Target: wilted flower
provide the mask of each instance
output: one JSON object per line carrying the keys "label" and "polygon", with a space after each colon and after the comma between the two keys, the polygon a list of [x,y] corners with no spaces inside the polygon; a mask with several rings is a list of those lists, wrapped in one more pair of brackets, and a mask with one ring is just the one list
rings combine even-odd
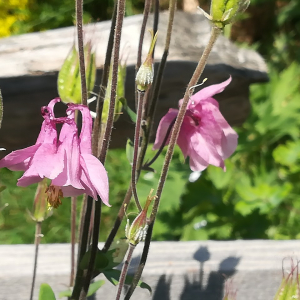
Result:
{"label": "wilted flower", "polygon": [[[185,157],[190,156],[190,166],[193,171],[203,171],[209,164],[221,167],[225,172],[224,160],[230,156],[235,150],[237,146],[237,141],[238,135],[229,125],[220,112],[218,102],[212,96],[223,91],[226,86],[231,82],[231,77],[225,82],[207,87],[203,89],[191,97],[188,104],[187,109],[179,134],[177,142]],[[178,113],[178,109],[170,109],[166,115],[161,120],[159,124],[153,149],[160,148],[169,128],[173,123],[176,118]],[[179,106],[181,106],[182,100],[179,100]]]}
{"label": "wilted flower", "polygon": [[[31,184],[39,182],[44,178],[50,179],[51,183],[46,192],[48,196],[48,201],[50,205],[56,208],[61,204],[61,197],[76,196],[86,193],[96,200],[98,194],[104,203],[108,205],[108,181],[107,174],[103,166],[98,159],[91,155],[91,133],[92,119],[89,113],[83,113],[83,123],[81,133],[79,137],[77,127],[74,118],[74,109],[88,111],[88,108],[82,105],[75,105],[68,109],[69,113],[69,117],[55,118],[53,110],[54,106],[61,99],[57,98],[49,102],[49,105],[42,108],[42,113],[44,120],[39,136],[35,145],[27,148],[15,151],[9,154],[0,161],[0,167],[6,167],[12,170],[21,170],[25,171],[23,175],[18,181],[17,186],[27,186]],[[56,123],[63,123],[58,142],[57,140]]]}

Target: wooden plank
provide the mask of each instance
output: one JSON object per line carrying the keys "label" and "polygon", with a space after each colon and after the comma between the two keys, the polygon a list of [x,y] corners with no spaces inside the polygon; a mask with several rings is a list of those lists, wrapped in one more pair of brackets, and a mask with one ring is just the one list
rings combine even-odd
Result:
{"label": "wooden plank", "polygon": [[[222,300],[225,277],[233,279],[232,283],[237,292],[237,299],[249,300],[254,299],[272,300],[281,282],[282,274],[282,259],[287,258],[285,265],[289,268],[289,257],[297,258],[300,254],[300,241],[276,241],[261,240],[241,241],[202,241],[180,242],[152,242],[149,257],[142,279],[153,287],[152,299],[157,300],[163,299],[168,300],[182,299],[187,300],[199,299],[212,300]],[[29,295],[32,270],[34,245],[0,245],[0,300],[27,299]],[[41,282],[47,282],[52,286],[56,293],[65,289],[69,280],[70,256],[70,246],[66,244],[51,244],[47,245],[41,245],[37,275],[37,285],[35,295],[37,300],[38,288]],[[98,292],[96,299],[114,299],[115,290],[108,281]],[[147,291],[138,289],[132,299],[151,299]],[[142,249],[142,243],[136,249],[131,270],[137,265]]]}

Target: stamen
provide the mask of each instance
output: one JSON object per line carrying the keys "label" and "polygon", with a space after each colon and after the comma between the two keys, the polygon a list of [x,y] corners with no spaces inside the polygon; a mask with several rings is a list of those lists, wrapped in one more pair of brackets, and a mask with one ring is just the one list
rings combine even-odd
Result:
{"label": "stamen", "polygon": [[47,200],[50,206],[54,208],[58,208],[61,204],[62,206],[61,198],[63,198],[63,193],[60,187],[56,186],[51,184],[46,190],[45,192],[47,193]]}

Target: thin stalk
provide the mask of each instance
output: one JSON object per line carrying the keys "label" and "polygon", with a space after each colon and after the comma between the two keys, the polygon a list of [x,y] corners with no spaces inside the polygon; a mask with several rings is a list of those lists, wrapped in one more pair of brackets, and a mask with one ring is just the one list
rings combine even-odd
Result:
{"label": "thin stalk", "polygon": [[129,203],[132,196],[132,192],[131,185],[130,185],[125,196],[122,204],[119,210],[116,220],[112,229],[108,237],[102,250],[105,252],[107,252],[112,243],[117,232],[120,226],[124,216]]}
{"label": "thin stalk", "polygon": [[[158,29],[159,15],[159,0],[153,0],[154,6],[154,16],[153,29],[154,35],[155,35]],[[154,56],[154,49],[153,51],[153,58]]]}
{"label": "thin stalk", "polygon": [[125,11],[125,6],[126,0],[119,0],[117,6],[117,13],[115,30],[113,50],[112,78],[111,87],[111,92],[109,109],[107,122],[101,150],[99,157],[100,161],[104,165],[105,160],[108,149],[112,131],[114,119],[114,115],[116,98],[116,93],[118,72],[119,54],[120,50],[121,34],[123,22]]}
{"label": "thin stalk", "polygon": [[[126,0],[119,0],[117,3],[117,9],[116,24],[114,32],[113,55],[112,73],[111,92],[109,109],[107,122],[101,150],[99,156],[100,161],[104,166],[112,131],[113,126],[116,95],[119,56],[120,48],[121,34],[123,22],[125,11],[125,6]],[[98,200],[95,204],[95,212],[93,232],[91,254],[88,269],[86,275],[82,292],[79,299],[85,299],[88,291],[94,268],[95,261],[99,236],[99,231],[101,215],[101,200],[98,196]]]}
{"label": "thin stalk", "polygon": [[99,196],[97,201],[95,201],[95,213],[93,230],[92,241],[90,259],[89,264],[86,275],[84,281],[83,290],[81,291],[80,300],[82,299],[82,300],[86,299],[88,291],[93,274],[95,261],[98,248],[98,244],[100,228],[101,214],[101,200]]}
{"label": "thin stalk", "polygon": [[[160,199],[161,195],[168,172],[169,167],[177,140],[182,123],[185,115],[188,102],[192,93],[193,93],[194,89],[193,87],[197,84],[202,74],[206,64],[207,60],[212,49],[221,31],[218,27],[213,26],[208,44],[206,46],[198,64],[190,81],[185,92],[182,104],[180,108],[172,131],[169,144],[165,158],[161,174],[156,193],[157,199]],[[157,209],[159,204],[159,200],[153,204],[155,206],[157,202]]]}
{"label": "thin stalk", "polygon": [[[145,130],[144,138],[142,144],[139,161],[139,165],[142,166],[146,152],[149,140],[153,125],[153,116],[154,116],[160,91],[161,84],[163,75],[167,60],[171,39],[173,25],[176,8],[176,0],[169,0],[169,17],[166,37],[165,44],[164,52],[162,57],[154,83],[151,97],[147,104],[146,110],[147,110],[146,114],[147,118],[147,127]],[[158,10],[155,14],[154,25],[155,26],[154,30],[157,30],[157,27],[159,15]],[[159,7],[159,1],[156,1],[155,9],[157,10]]]}
{"label": "thin stalk", "polygon": [[35,248],[34,263],[33,274],[31,287],[30,300],[34,299],[33,298],[35,283],[37,266],[38,254],[39,247],[41,235],[41,226],[42,222],[36,222],[35,235]]}
{"label": "thin stalk", "polygon": [[151,223],[148,228],[145,240],[144,242],[144,246],[140,262],[131,285],[130,286],[124,298],[124,300],[129,300],[133,293],[137,285],[137,284],[141,277],[144,267],[146,263],[147,258],[150,247],[151,240],[154,223]]}
{"label": "thin stalk", "polygon": [[145,93],[143,92],[138,91],[138,104],[137,117],[135,129],[133,159],[132,166],[131,183],[133,196],[139,211],[143,211],[138,198],[136,186],[137,182],[137,167],[138,157],[140,146],[140,139],[141,125],[143,110],[144,97]]}
{"label": "thin stalk", "polygon": [[170,0],[169,3],[169,16],[165,45],[164,51],[158,71],[157,75],[155,79],[154,86],[149,108],[147,115],[152,117],[154,115],[159,94],[163,75],[168,55],[170,46],[172,31],[174,20],[176,8],[176,0]]}
{"label": "thin stalk", "polygon": [[87,105],[87,90],[86,83],[85,66],[84,53],[83,32],[83,0],[76,0],[76,20],[77,34],[78,42],[79,62],[80,69],[81,83],[82,103],[82,104]]}
{"label": "thin stalk", "polygon": [[86,195],[84,196],[88,198],[83,201],[86,201],[86,209],[82,225],[82,231],[81,231],[79,248],[77,265],[77,269],[74,286],[71,298],[73,300],[78,300],[79,298],[83,283],[84,273],[84,271],[80,268],[79,267],[81,261],[83,257],[86,252],[88,241],[88,235],[90,223],[91,212],[93,203],[93,199],[89,196]]}
{"label": "thin stalk", "polygon": [[169,137],[174,124],[176,120],[176,117],[170,124],[163,141],[160,147],[153,158],[142,167],[144,167],[146,168],[151,166],[156,160],[159,156],[163,150],[166,144]]}
{"label": "thin stalk", "polygon": [[76,213],[77,201],[77,197],[71,197],[71,266],[70,283],[70,287],[73,287],[74,283],[75,269],[75,254],[76,234]]}
{"label": "thin stalk", "polygon": [[120,277],[117,294],[116,296],[116,300],[119,300],[121,295],[122,289],[123,289],[126,278],[127,272],[128,272],[128,268],[130,264],[132,257],[133,252],[135,248],[135,245],[129,244],[129,248],[126,260],[125,261],[121,271]]}
{"label": "thin stalk", "polygon": [[[144,38],[146,26],[149,14],[151,7],[151,0],[145,0],[144,7],[143,15],[143,19],[141,29],[139,41],[137,58],[137,62],[135,70],[136,71],[135,74],[137,73],[141,65],[142,55],[142,51]],[[135,106],[137,109],[138,105],[138,94],[136,86],[135,87]]]}
{"label": "thin stalk", "polygon": [[169,167],[182,123],[184,118],[187,106],[191,93],[193,93],[193,88],[197,83],[203,71],[212,48],[216,41],[221,31],[218,27],[213,26],[212,29],[210,39],[202,55],[191,79],[186,89],[182,104],[179,110],[171,135],[169,144],[162,169],[160,178],[158,184],[156,195],[157,197],[154,203],[150,218],[149,226],[145,241],[145,242],[141,259],[139,266],[135,274],[134,279],[124,299],[124,300],[128,300],[131,296],[136,287],[144,268],[149,250],[152,232],[158,209],[162,192],[166,178],[168,173]]}
{"label": "thin stalk", "polygon": [[96,117],[93,128],[93,133],[92,146],[93,154],[97,156],[99,155],[98,151],[99,147],[98,140],[100,144],[103,141],[99,139],[101,130],[101,123],[103,107],[104,99],[108,82],[109,76],[109,72],[112,54],[114,37],[114,31],[116,23],[117,9],[117,0],[114,4],[114,9],[112,17],[111,25],[106,54],[103,70],[100,87],[100,89],[97,101],[96,112]]}

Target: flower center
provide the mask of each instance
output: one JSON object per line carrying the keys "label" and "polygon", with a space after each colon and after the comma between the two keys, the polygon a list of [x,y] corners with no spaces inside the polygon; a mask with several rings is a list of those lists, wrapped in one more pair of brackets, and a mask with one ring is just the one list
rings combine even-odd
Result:
{"label": "flower center", "polygon": [[201,121],[201,119],[193,110],[189,109],[190,110],[187,110],[186,114],[189,118],[190,124],[195,126],[199,126]]}
{"label": "flower center", "polygon": [[45,192],[47,193],[47,200],[49,204],[49,206],[54,207],[52,208],[57,208],[62,204],[61,199],[62,197],[63,199],[63,193],[60,187],[56,186],[51,184],[46,190]]}

